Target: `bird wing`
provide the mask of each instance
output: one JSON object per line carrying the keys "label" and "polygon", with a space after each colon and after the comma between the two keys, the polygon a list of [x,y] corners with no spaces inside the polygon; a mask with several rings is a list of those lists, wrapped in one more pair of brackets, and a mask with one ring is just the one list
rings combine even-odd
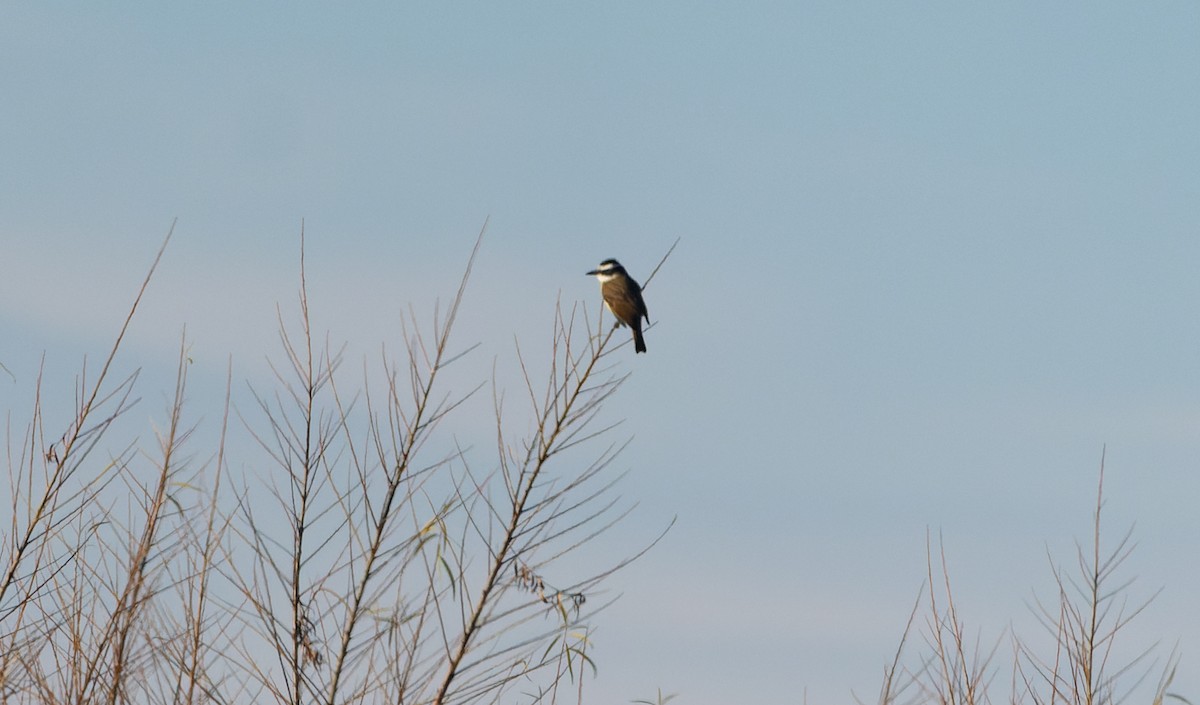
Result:
{"label": "bird wing", "polygon": [[635,296],[637,309],[640,313],[643,319],[649,324],[648,310],[643,297],[640,286],[634,281],[636,294]]}

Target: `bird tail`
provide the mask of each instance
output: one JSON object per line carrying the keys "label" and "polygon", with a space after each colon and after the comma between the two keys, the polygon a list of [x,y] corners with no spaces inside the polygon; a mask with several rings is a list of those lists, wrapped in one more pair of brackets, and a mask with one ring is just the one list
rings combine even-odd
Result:
{"label": "bird tail", "polygon": [[633,326],[633,335],[636,353],[642,353],[646,352],[646,348],[640,326]]}

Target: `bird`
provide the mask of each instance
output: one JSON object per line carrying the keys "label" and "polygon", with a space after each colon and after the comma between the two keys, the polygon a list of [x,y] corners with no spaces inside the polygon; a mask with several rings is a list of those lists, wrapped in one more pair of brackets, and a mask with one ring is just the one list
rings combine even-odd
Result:
{"label": "bird", "polygon": [[630,277],[622,265],[615,259],[606,259],[594,270],[587,272],[588,276],[596,276],[600,283],[602,296],[606,306],[617,320],[617,325],[626,325],[632,329],[636,354],[647,352],[642,332],[642,320],[648,321],[648,313],[639,284]]}

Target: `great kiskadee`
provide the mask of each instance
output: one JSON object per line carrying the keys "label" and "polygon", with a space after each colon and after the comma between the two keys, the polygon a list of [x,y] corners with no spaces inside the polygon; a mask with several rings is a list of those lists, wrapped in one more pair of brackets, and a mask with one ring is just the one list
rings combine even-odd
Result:
{"label": "great kiskadee", "polygon": [[643,318],[648,322],[648,312],[638,283],[630,277],[617,260],[608,259],[600,263],[598,268],[586,274],[596,276],[601,284],[602,296],[606,306],[615,317],[618,325],[628,325],[632,330],[636,353],[647,352],[641,329]]}

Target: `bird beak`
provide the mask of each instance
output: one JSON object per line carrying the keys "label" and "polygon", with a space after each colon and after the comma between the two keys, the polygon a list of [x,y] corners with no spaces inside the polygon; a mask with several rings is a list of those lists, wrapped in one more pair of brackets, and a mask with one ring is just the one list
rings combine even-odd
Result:
{"label": "bird beak", "polygon": [[599,273],[599,270],[593,270],[588,272],[587,271],[586,275],[591,276],[595,275]]}

